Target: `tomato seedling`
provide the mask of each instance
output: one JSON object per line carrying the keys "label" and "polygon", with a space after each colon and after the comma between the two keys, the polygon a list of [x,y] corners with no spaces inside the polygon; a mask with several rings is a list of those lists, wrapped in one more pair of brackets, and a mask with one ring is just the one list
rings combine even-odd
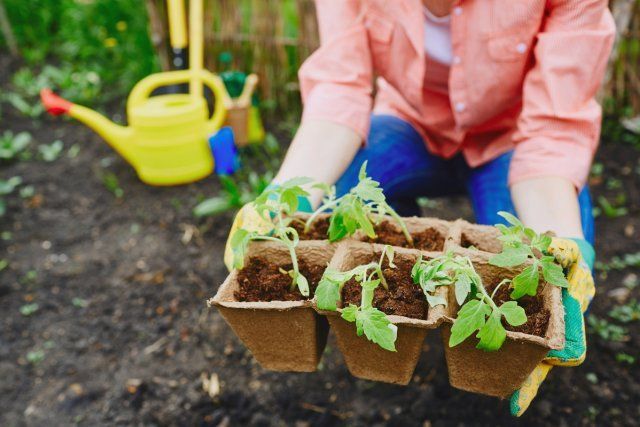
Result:
{"label": "tomato seedling", "polygon": [[390,268],[395,268],[393,261],[394,253],[392,247],[387,245],[383,249],[379,261],[357,266],[349,271],[342,272],[331,269],[327,269],[320,281],[315,293],[318,308],[329,311],[337,311],[337,303],[340,299],[342,289],[347,282],[353,278],[362,286],[360,307],[352,304],[342,308],[341,317],[349,322],[355,323],[358,337],[364,335],[371,341],[388,351],[396,351],[395,346],[397,335],[397,326],[391,323],[386,314],[373,306],[374,290],[381,284],[387,290],[388,286],[382,271],[382,264],[386,257]]}
{"label": "tomato seedling", "polygon": [[500,349],[506,337],[506,331],[502,324],[503,317],[509,325],[519,326],[525,323],[527,319],[524,309],[518,305],[516,301],[508,301],[498,306],[493,299],[496,293],[501,286],[508,284],[511,280],[506,279],[496,286],[490,295],[485,288],[469,257],[448,253],[430,260],[419,259],[412,269],[412,277],[415,283],[420,285],[430,305],[446,305],[446,300],[434,294],[439,286],[454,286],[456,300],[461,307],[453,324],[449,341],[449,347],[458,345],[477,331],[476,336],[479,340],[477,348],[488,351],[495,351]]}
{"label": "tomato seedling", "polygon": [[400,228],[410,246],[413,246],[413,240],[403,220],[387,202],[379,183],[366,175],[366,168],[367,162],[364,162],[359,173],[359,182],[346,194],[337,198],[335,192],[335,187],[330,187],[325,184],[316,184],[315,187],[323,190],[326,195],[322,205],[309,217],[305,225],[305,233],[310,230],[311,225],[320,214],[326,211],[332,210],[328,232],[330,241],[337,241],[352,235],[360,229],[370,238],[376,238],[374,225],[379,223],[380,219],[387,215],[391,216]]}
{"label": "tomato seedling", "polygon": [[513,291],[511,295],[512,299],[518,299],[525,295],[536,296],[541,271],[546,282],[561,287],[567,287],[568,283],[561,266],[555,263],[555,257],[549,254],[548,250],[552,240],[550,236],[542,234],[538,234],[530,228],[525,227],[516,217],[506,212],[498,212],[510,225],[497,224],[496,226],[502,234],[498,239],[502,241],[503,245],[502,253],[496,255],[489,260],[491,264],[500,267],[513,267],[521,265],[531,259],[532,263],[513,279]]}
{"label": "tomato seedling", "polygon": [[280,185],[268,188],[253,202],[254,208],[263,219],[273,223],[273,228],[265,232],[251,231],[241,228],[235,231],[230,240],[230,245],[233,252],[233,268],[242,269],[244,265],[244,261],[248,247],[250,241],[260,240],[277,242],[285,246],[289,250],[293,270],[284,272],[292,277],[291,291],[297,287],[303,296],[309,297],[309,285],[307,279],[299,271],[297,256],[295,250],[299,242],[299,237],[297,231],[289,225],[293,219],[292,215],[297,211],[299,203],[298,197],[306,197],[310,194],[300,187],[311,182],[310,178],[294,178]]}

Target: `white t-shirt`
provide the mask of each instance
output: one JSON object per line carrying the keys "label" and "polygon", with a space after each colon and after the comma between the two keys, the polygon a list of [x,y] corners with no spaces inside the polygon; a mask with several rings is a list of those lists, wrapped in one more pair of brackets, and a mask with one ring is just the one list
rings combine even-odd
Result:
{"label": "white t-shirt", "polygon": [[426,55],[433,60],[442,64],[451,65],[453,59],[451,38],[450,15],[442,17],[437,17],[425,7],[423,7],[425,18],[424,38],[425,50]]}

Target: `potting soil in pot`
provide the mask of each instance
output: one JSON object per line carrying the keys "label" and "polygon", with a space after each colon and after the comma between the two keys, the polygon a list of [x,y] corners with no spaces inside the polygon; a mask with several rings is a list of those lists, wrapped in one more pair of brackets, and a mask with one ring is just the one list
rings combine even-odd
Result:
{"label": "potting soil in pot", "polygon": [[[396,257],[394,261],[396,268],[389,268],[386,258],[383,265],[383,273],[388,285],[388,291],[381,284],[375,289],[373,306],[389,315],[396,315],[425,320],[427,318],[428,304],[420,287],[412,282],[411,271],[415,260]],[[362,286],[352,278],[344,287],[342,291],[343,307],[351,304],[360,305]],[[376,254],[372,261],[379,259],[380,254]]]}
{"label": "potting soil in pot", "polygon": [[[376,238],[367,238],[366,241],[374,243],[385,244],[403,247],[411,247],[408,243],[404,235],[398,226],[386,220],[375,226]],[[443,249],[445,239],[443,235],[435,229],[430,227],[423,230],[411,233],[414,243],[413,248],[428,251],[439,251]]]}
{"label": "potting soil in pot", "polygon": [[[520,326],[516,327],[509,324],[503,318],[502,323],[506,330],[515,332],[519,332],[531,335],[535,335],[541,337],[545,337],[550,317],[550,311],[544,307],[541,291],[535,296],[524,296],[517,300],[519,306],[523,307],[527,316],[527,322]],[[503,303],[511,300],[510,295],[512,289],[503,285],[494,296],[494,302],[499,306]],[[496,284],[487,285],[487,292],[492,293]],[[542,290],[543,283],[540,287]]]}
{"label": "potting soil in pot", "polygon": [[238,274],[239,289],[233,293],[237,301],[245,302],[298,301],[312,298],[318,283],[325,269],[323,265],[310,265],[302,260],[298,260],[300,273],[306,277],[309,283],[310,291],[310,297],[304,297],[296,287],[292,292],[291,288],[292,278],[286,272],[292,270],[292,263],[280,265],[271,263],[257,257],[252,257],[247,262],[245,266]]}
{"label": "potting soil in pot", "polygon": [[314,220],[310,227],[309,231],[304,233],[305,223],[301,221],[295,220],[291,222],[290,226],[295,229],[298,233],[300,240],[324,240],[328,239],[328,231],[330,223],[328,215],[327,217],[321,217]]}

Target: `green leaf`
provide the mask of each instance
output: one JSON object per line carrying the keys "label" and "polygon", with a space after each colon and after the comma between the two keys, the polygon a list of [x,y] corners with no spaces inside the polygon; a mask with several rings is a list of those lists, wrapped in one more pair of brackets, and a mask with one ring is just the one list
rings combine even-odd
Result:
{"label": "green leaf", "polygon": [[286,213],[290,215],[296,212],[298,208],[299,203],[298,196],[294,192],[285,190],[281,194],[281,202],[285,204],[287,208]]}
{"label": "green leaf", "polygon": [[532,241],[531,245],[536,248],[541,252],[546,252],[552,242],[552,238],[550,236],[543,234],[539,235],[536,235],[536,236]]}
{"label": "green leaf", "polygon": [[317,182],[312,185],[312,188],[318,189],[320,190],[327,195],[334,195],[335,193],[335,186],[332,186],[328,184],[321,182]]}
{"label": "green leaf", "polygon": [[308,297],[310,292],[308,282],[305,276],[300,273],[299,272],[296,278],[296,284],[299,290],[303,296]]}
{"label": "green leaf", "polygon": [[564,274],[562,267],[551,260],[544,260],[544,258],[541,262],[542,267],[542,271],[545,281],[556,286],[563,287],[568,287],[568,282]]}
{"label": "green leaf", "polygon": [[355,322],[356,320],[356,316],[358,311],[358,307],[356,305],[350,304],[349,305],[349,306],[342,309],[342,312],[341,317],[345,320],[349,322]]}
{"label": "green leaf", "polygon": [[354,203],[352,211],[353,217],[357,222],[360,227],[365,233],[369,238],[375,238],[376,234],[373,225],[369,219],[360,203]]}
{"label": "green leaf", "polygon": [[505,219],[508,223],[515,227],[522,228],[523,228],[523,225],[520,220],[513,215],[505,211],[502,211],[498,212],[498,215]]}
{"label": "green leaf", "polygon": [[438,305],[441,305],[446,306],[447,304],[446,298],[445,298],[441,296],[429,294],[427,292],[426,297],[427,301],[429,305],[429,306],[434,307]]}
{"label": "green leaf", "polygon": [[234,232],[229,243],[231,247],[233,254],[233,267],[237,269],[242,269],[244,265],[244,260],[247,250],[248,244],[250,240],[251,236],[250,232],[244,229],[240,228]]}
{"label": "green leaf", "polygon": [[480,340],[476,347],[479,349],[487,351],[496,351],[500,349],[506,337],[506,331],[502,325],[499,313],[493,313],[488,319],[486,323],[480,329],[476,337]]}
{"label": "green leaf", "polygon": [[366,168],[368,161],[364,161],[362,165],[361,166],[359,173],[359,180],[361,181],[365,179],[366,177]]}
{"label": "green leaf", "polygon": [[194,216],[199,217],[210,216],[214,216],[224,212],[233,208],[232,204],[231,204],[229,199],[223,196],[218,196],[216,197],[210,198],[203,201],[194,207],[193,212]]}
{"label": "green leaf", "polygon": [[282,185],[281,183],[280,187],[287,189],[294,187],[299,187],[310,183],[314,180],[308,177],[295,177],[285,181]]}
{"label": "green leaf", "polygon": [[337,311],[337,303],[340,298],[340,283],[333,280],[330,275],[325,272],[319,283],[315,293],[318,308],[324,310]]}
{"label": "green leaf", "polygon": [[511,298],[518,299],[525,295],[535,296],[537,292],[539,278],[538,263],[536,262],[532,265],[527,267],[519,274],[512,281],[514,289],[511,294]]}
{"label": "green leaf", "polygon": [[458,274],[456,279],[455,286],[455,292],[456,300],[459,305],[463,304],[471,290],[471,286],[472,282],[468,275],[464,274]]}
{"label": "green leaf", "polygon": [[519,326],[527,322],[527,317],[524,308],[518,306],[517,301],[507,301],[500,306],[500,312],[505,318],[508,323],[513,326]]}
{"label": "green leaf", "polygon": [[511,267],[520,265],[524,263],[528,258],[531,253],[530,249],[526,246],[519,246],[515,247],[504,247],[502,252],[490,258],[489,261],[490,264],[500,267]]}
{"label": "green leaf", "polygon": [[395,343],[397,336],[397,327],[391,323],[385,313],[373,307],[359,310],[356,314],[356,323],[359,330],[363,331],[366,337],[371,341],[377,344],[384,349],[390,351],[396,351],[395,347]]}
{"label": "green leaf", "polygon": [[381,281],[379,278],[374,280],[366,280],[361,283],[362,288],[361,303],[361,310],[371,308],[373,303],[374,296],[374,292],[377,287]]}
{"label": "green leaf", "polygon": [[339,241],[347,235],[347,230],[344,224],[342,216],[336,213],[330,217],[330,223],[328,231],[329,239],[332,242]]}
{"label": "green leaf", "polygon": [[479,300],[473,300],[469,301],[461,307],[451,329],[451,335],[449,341],[449,346],[453,347],[464,341],[466,339],[485,324],[487,315],[489,315],[491,311],[489,306],[485,303]]}

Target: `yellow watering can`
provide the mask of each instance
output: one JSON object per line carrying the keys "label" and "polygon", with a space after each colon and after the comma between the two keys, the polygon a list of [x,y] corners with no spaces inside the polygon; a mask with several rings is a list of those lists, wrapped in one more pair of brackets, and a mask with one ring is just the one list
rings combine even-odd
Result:
{"label": "yellow watering can", "polygon": [[[162,186],[189,183],[208,176],[213,170],[213,159],[207,138],[222,126],[226,116],[225,104],[231,102],[221,79],[202,68],[202,0],[190,0],[190,34],[191,42],[189,46],[190,69],[153,74],[140,81],[131,92],[127,101],[128,127],[120,126],[93,110],[64,100],[46,88],[41,93],[42,103],[51,114],[57,115],[65,113],[91,127],[133,166],[142,181],[149,184]],[[149,96],[156,88],[189,82],[189,93]],[[203,95],[203,84],[211,89],[215,97],[213,113],[210,118],[206,99]]]}

